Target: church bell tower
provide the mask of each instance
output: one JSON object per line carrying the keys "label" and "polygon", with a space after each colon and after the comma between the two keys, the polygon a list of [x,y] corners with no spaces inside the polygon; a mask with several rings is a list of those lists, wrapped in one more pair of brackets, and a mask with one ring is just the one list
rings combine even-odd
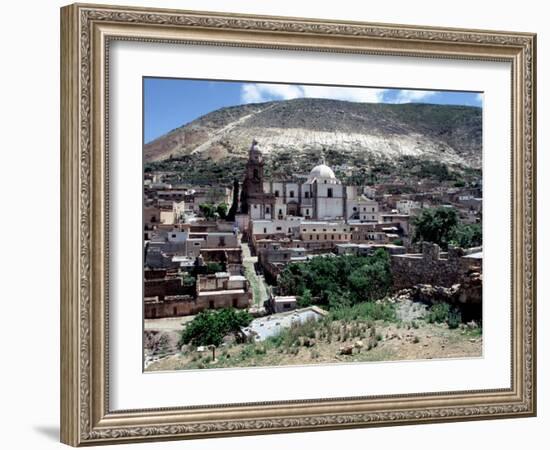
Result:
{"label": "church bell tower", "polygon": [[[252,204],[261,205],[262,209],[262,216],[266,213],[265,206],[274,202],[270,195],[265,195],[263,188],[264,164],[263,157],[256,140],[253,140],[249,152],[249,156],[245,170],[245,176],[242,188],[241,197],[241,213],[245,214],[249,213],[249,209]],[[271,208],[267,206],[267,214],[270,214]]]}

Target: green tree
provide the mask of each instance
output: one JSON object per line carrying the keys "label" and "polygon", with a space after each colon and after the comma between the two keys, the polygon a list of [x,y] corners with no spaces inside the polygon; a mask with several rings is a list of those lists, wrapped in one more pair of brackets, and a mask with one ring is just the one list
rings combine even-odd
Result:
{"label": "green tree", "polygon": [[180,345],[187,344],[198,345],[211,345],[218,346],[223,342],[223,338],[227,335],[238,331],[242,327],[249,325],[252,320],[252,316],[245,310],[238,311],[232,308],[227,308],[218,310],[206,310],[201,312],[190,322],[185,327],[181,334]]}
{"label": "green tree", "polygon": [[223,272],[224,270],[223,264],[216,262],[208,262],[206,265],[206,270],[208,274],[214,274],[218,272]]}
{"label": "green tree", "polygon": [[460,224],[455,227],[451,243],[462,248],[469,248],[483,245],[482,244],[482,228],[480,224],[472,224],[468,225],[464,224]]}
{"label": "green tree", "polygon": [[463,180],[460,179],[458,180],[454,183],[454,186],[460,188],[460,187],[464,187],[466,184],[467,183]]}
{"label": "green tree", "polygon": [[328,306],[330,308],[365,301],[375,300],[384,297],[387,293],[391,285],[390,258],[386,251],[380,249],[370,256],[361,256],[345,255],[331,258],[323,257],[316,257],[305,263],[293,263],[286,266],[280,274],[277,280],[277,284],[282,294],[315,299],[316,303]]}
{"label": "green tree", "polygon": [[307,307],[312,305],[313,301],[312,295],[310,290],[306,288],[298,298],[297,304],[301,307]]}
{"label": "green tree", "polygon": [[228,205],[224,203],[219,203],[216,208],[216,212],[220,218],[225,220],[227,216],[228,206]]}
{"label": "green tree", "polygon": [[216,208],[214,204],[208,203],[204,203],[199,205],[199,209],[203,216],[207,219],[211,219],[215,217],[216,212]]}
{"label": "green tree", "polygon": [[232,203],[227,215],[226,219],[229,221],[234,221],[237,211],[238,207],[239,193],[239,182],[236,178],[233,182],[233,192]]}
{"label": "green tree", "polygon": [[191,276],[189,273],[185,272],[182,276],[182,284],[185,286],[193,286],[195,283],[195,277]]}
{"label": "green tree", "polygon": [[413,223],[415,228],[413,238],[413,242],[420,242],[425,241],[438,244],[442,249],[447,249],[450,242],[454,238],[455,228],[458,224],[458,214],[454,208],[439,207],[438,208],[424,209],[421,215],[416,218]]}
{"label": "green tree", "polygon": [[[349,290],[355,303],[380,299],[386,295],[391,285],[391,279],[389,267],[389,263],[382,259],[363,265],[352,272],[349,277]],[[382,252],[387,253],[382,250]]]}

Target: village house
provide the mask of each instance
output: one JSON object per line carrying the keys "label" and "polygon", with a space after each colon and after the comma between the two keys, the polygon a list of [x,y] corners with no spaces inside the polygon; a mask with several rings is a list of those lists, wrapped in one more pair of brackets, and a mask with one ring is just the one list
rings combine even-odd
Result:
{"label": "village house", "polygon": [[294,262],[302,262],[307,261],[308,258],[306,249],[301,247],[296,247],[284,246],[278,242],[273,242],[258,251],[258,262],[262,268],[267,281],[274,283],[281,270],[288,264]]}
{"label": "village house", "polygon": [[297,300],[295,296],[272,296],[269,300],[270,310],[274,313],[280,313],[290,311],[296,309],[297,305]]}
{"label": "village house", "polygon": [[409,231],[410,217],[408,214],[388,213],[380,213],[380,223],[388,225],[389,224],[394,225],[398,225],[402,231],[404,236],[409,236]]}
{"label": "village house", "polygon": [[243,275],[232,275],[226,272],[219,272],[211,275],[199,275],[197,279],[197,295],[196,300],[198,310],[225,308],[231,307],[236,308],[249,308],[252,297],[248,280]]}
{"label": "village house", "polygon": [[208,275],[197,275],[196,284],[187,286],[183,283],[182,276],[173,272],[161,271],[146,271],[144,299],[145,311],[145,318],[178,317],[176,316],[194,315],[206,309],[212,309],[232,307],[237,308],[246,308],[250,306],[251,294],[249,284],[245,277],[241,275],[234,275],[224,272]]}

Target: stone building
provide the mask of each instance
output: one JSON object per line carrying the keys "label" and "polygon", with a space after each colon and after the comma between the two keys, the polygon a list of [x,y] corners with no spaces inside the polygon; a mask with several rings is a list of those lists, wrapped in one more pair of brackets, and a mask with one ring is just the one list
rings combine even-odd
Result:
{"label": "stone building", "polygon": [[167,296],[161,300],[157,297],[146,297],[144,300],[144,315],[146,319],[151,319],[171,317],[177,317],[195,314],[197,310],[197,303],[193,296],[187,295],[177,295],[173,296]]}
{"label": "stone building", "polygon": [[269,301],[270,306],[270,310],[274,313],[280,313],[290,311],[296,309],[297,305],[297,298],[294,296],[272,296]]}
{"label": "stone building", "polygon": [[327,248],[332,248],[338,243],[347,242],[351,240],[351,231],[352,227],[346,223],[342,221],[327,222],[323,221],[303,221],[300,226],[300,239],[303,241],[306,248],[313,248],[317,244],[324,243],[328,244]]}
{"label": "stone building", "polygon": [[357,219],[362,221],[377,222],[379,212],[378,203],[374,200],[367,198],[362,187],[352,186],[345,186],[335,175],[333,170],[325,163],[324,159],[309,172],[306,181],[264,181],[264,164],[263,157],[257,142],[253,141],[249,153],[241,195],[241,212],[249,215],[250,220],[283,220],[291,216],[314,220],[340,220]]}
{"label": "stone building", "polygon": [[306,249],[301,247],[295,247],[276,242],[270,242],[265,248],[261,248],[258,252],[258,262],[262,268],[265,278],[270,282],[275,283],[277,276],[280,272],[287,264],[295,262],[303,262],[308,259]]}
{"label": "stone building", "polygon": [[220,272],[212,275],[199,275],[197,281],[197,294],[196,301],[198,310],[225,308],[231,307],[236,308],[249,308],[252,297],[248,280],[243,275],[232,275],[226,272]]}
{"label": "stone building", "polygon": [[144,310],[145,318],[150,319],[166,317],[174,317],[190,315],[194,315],[204,310],[232,307],[237,308],[249,308],[252,296],[249,283],[244,276],[221,272],[210,275],[198,275],[195,286],[185,286],[179,276],[173,276],[165,271],[156,271],[146,275],[145,287]]}
{"label": "stone building", "polygon": [[448,252],[441,252],[440,247],[436,244],[425,242],[422,245],[422,253],[393,255],[391,259],[391,268],[393,280],[393,286],[395,290],[407,288],[420,284],[429,284],[435,286],[450,287],[461,282],[470,271],[482,272],[482,248],[474,248],[465,250],[451,247]]}
{"label": "stone building", "polygon": [[273,212],[275,205],[275,196],[264,192],[263,187],[264,163],[262,154],[258,147],[258,143],[254,140],[249,151],[249,158],[246,165],[245,172],[245,178],[242,187],[240,202],[241,213],[248,214],[250,219],[271,219],[273,216]]}

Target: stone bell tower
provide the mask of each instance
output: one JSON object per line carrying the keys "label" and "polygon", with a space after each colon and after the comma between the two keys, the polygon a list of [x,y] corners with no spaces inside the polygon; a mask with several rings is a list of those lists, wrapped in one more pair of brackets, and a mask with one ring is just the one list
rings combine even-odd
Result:
{"label": "stone bell tower", "polygon": [[250,217],[259,218],[265,218],[271,215],[274,203],[274,196],[264,193],[263,187],[264,165],[263,156],[258,146],[258,142],[253,139],[249,152],[249,156],[245,170],[245,176],[242,187],[241,198],[241,213],[246,214],[251,213],[250,208],[257,210]]}

